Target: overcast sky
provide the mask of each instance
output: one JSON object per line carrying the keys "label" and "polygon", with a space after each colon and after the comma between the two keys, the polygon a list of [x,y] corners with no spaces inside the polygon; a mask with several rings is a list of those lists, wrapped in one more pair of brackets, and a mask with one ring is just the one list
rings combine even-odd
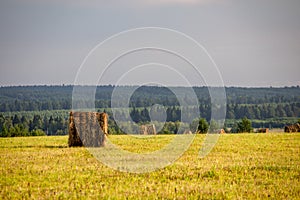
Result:
{"label": "overcast sky", "polygon": [[[226,86],[285,86],[300,85],[300,0],[155,0],[125,0],[119,1],[89,0],[0,0],[0,85],[28,85],[73,84],[78,70],[85,57],[95,46],[107,38],[122,31],[135,28],[152,26],[173,29],[189,35],[204,46],[217,65]],[[172,78],[165,69],[159,74],[167,80]],[[114,70],[118,71],[116,66]]]}

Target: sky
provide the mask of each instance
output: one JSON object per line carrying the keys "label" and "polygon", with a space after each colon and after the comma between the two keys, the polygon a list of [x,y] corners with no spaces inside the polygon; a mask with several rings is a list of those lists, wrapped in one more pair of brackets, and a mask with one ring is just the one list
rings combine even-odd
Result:
{"label": "sky", "polygon": [[[260,87],[276,87],[300,85],[299,69],[300,65],[300,0],[253,0],[249,1],[239,0],[126,0],[119,1],[87,0],[0,0],[0,86],[19,85],[50,85],[75,84],[83,63],[93,48],[108,38],[123,31],[144,27],[158,27],[174,30],[187,35],[202,45],[217,67],[219,74],[216,79],[221,78],[225,86]],[[178,77],[185,76],[184,80],[191,81],[191,85],[203,85],[207,84],[206,77],[197,78],[187,65],[166,54],[164,58],[156,51],[149,54],[144,51],[131,55],[131,62],[127,61],[125,57],[110,68],[105,80],[97,82],[101,84],[140,84],[151,83],[151,76],[159,79],[153,78],[153,84],[180,85],[184,82],[176,81]],[[132,44],[136,44],[138,40],[133,38],[117,45],[107,46],[106,51],[117,52],[116,49],[129,48]],[[169,40],[176,47],[189,46],[184,42]],[[104,68],[98,63],[94,63],[95,76]],[[134,67],[143,65],[147,66],[152,61],[158,64],[135,70],[129,70]],[[91,84],[88,74],[82,77],[81,84]],[[151,35],[141,33],[138,37],[151,40]],[[190,54],[196,52],[191,48],[185,53]],[[199,52],[199,57],[205,57],[204,52]],[[165,61],[175,69],[170,71],[171,67],[166,65]],[[99,59],[103,59],[103,54],[98,54]],[[153,70],[160,76],[152,75]],[[165,37],[159,39],[165,42]],[[203,69],[204,77],[207,72]],[[166,82],[160,83],[161,79]]]}

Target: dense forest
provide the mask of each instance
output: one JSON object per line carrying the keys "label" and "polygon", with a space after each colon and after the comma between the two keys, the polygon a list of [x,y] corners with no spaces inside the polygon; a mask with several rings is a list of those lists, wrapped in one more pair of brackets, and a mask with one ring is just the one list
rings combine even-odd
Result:
{"label": "dense forest", "polygon": [[[45,134],[50,135],[60,135],[67,134],[68,124],[68,114],[72,107],[72,96],[73,86],[24,86],[0,87],[0,136],[39,135]],[[300,89],[298,85],[297,87],[271,88],[243,88],[231,87],[225,88],[226,94],[226,121],[225,126],[231,128],[238,121],[245,117],[251,120],[253,127],[283,128],[285,124],[295,123],[300,116]],[[166,110],[166,120],[167,122],[161,132],[166,133],[171,133],[177,131],[181,117],[182,109],[179,105],[178,97],[182,98],[185,102],[189,102],[190,98],[186,93],[186,88],[182,87],[175,87],[171,88],[151,86],[142,86],[137,89],[130,98],[129,104],[130,108],[130,115],[134,122],[141,124],[149,122],[150,118],[149,114],[151,107],[156,104],[163,105]],[[110,117],[109,123],[110,127],[110,133],[122,133],[122,131],[116,124],[110,109],[111,105],[111,97],[115,87],[110,85],[108,86],[98,86],[95,95],[95,106],[97,110],[107,112]],[[199,118],[203,118],[209,121],[212,107],[208,87],[194,87],[195,94],[197,95],[199,107],[192,106],[184,109],[188,109],[187,112],[191,113],[199,111],[200,115]],[[117,86],[122,89],[124,94],[132,90],[132,86]],[[117,97],[119,102],[126,101],[126,95]],[[118,116],[124,114],[122,108],[117,111]]]}

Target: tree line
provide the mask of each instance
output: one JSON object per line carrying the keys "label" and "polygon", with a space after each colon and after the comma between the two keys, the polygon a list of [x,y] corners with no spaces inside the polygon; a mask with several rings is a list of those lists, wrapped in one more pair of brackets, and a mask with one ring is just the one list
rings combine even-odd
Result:
{"label": "tree line", "polygon": [[[43,115],[36,112],[29,114],[25,112],[12,115],[12,116],[0,114],[0,137],[32,136],[45,135],[64,135],[68,134],[69,122],[68,117],[70,112],[66,111],[58,112],[49,112]],[[181,112],[178,107],[169,107],[166,112],[167,115],[165,123],[156,121],[152,121],[159,130],[158,133],[168,134],[177,133],[184,133],[184,131],[189,129],[193,132],[197,131],[200,133],[207,131],[204,127],[204,131],[199,127],[203,126],[208,129],[209,124],[211,130],[216,131],[221,128],[225,129],[226,132],[238,133],[239,132],[248,132],[249,129],[241,128],[241,122],[246,119],[251,124],[251,128],[282,128],[287,124],[297,123],[295,119],[284,118],[263,120],[251,120],[244,116],[242,120],[240,119],[226,119],[224,127],[219,127],[216,121],[200,117],[191,122],[184,122],[179,119],[177,114]],[[139,125],[150,123],[149,108],[133,108],[130,113],[133,122],[123,121],[121,122],[121,127],[117,124],[111,111],[112,110],[106,109],[109,116],[109,134],[116,134],[131,133],[132,130],[138,133]],[[118,111],[117,114],[120,115],[123,111]],[[102,113],[103,109],[98,111]],[[199,129],[195,129],[196,126]]]}
{"label": "tree line", "polygon": [[31,136],[54,135],[64,135],[67,133],[68,125],[68,121],[61,117],[55,117],[49,116],[51,117],[44,116],[43,118],[40,114],[36,114],[31,118],[24,116],[20,116],[16,114],[13,116],[5,116],[2,114],[0,114],[0,137],[8,137],[27,136]]}
{"label": "tree line", "polygon": [[[230,130],[225,126],[223,128],[224,132],[227,133],[248,133],[253,132],[252,122],[246,117],[243,118],[243,119],[236,121]],[[206,119],[202,118],[199,121],[197,129],[197,132],[203,134],[208,132],[209,131],[214,132],[218,131],[218,127],[215,121],[211,121],[210,124],[208,123]]]}
{"label": "tree line", "polygon": [[[0,87],[0,136],[20,136],[45,134],[48,135],[56,135],[67,134],[68,130],[68,114],[72,107],[72,92],[73,86],[20,86],[16,87]],[[237,127],[237,122],[246,117],[251,121],[253,127],[271,127],[282,128],[285,124],[294,122],[296,118],[300,118],[300,87],[271,88],[234,88],[236,87],[225,88],[227,96],[226,117],[225,127],[233,128]],[[178,124],[182,123],[188,128],[187,122],[181,122],[181,116],[183,112],[192,114],[198,112],[200,113],[199,119],[202,118],[209,122],[212,108],[208,87],[194,87],[195,94],[196,92],[199,107],[193,106],[181,108],[177,97],[183,99],[188,105],[192,101],[186,93],[184,87],[165,88],[165,87],[144,86],[137,89],[130,98],[129,104],[130,110],[130,116],[136,124],[144,124],[150,122],[150,111],[153,105],[158,104],[164,106],[167,124],[162,128],[161,133],[174,133],[178,128]],[[95,105],[99,110],[108,112],[110,117],[109,122],[109,129],[112,134],[122,133],[123,132],[117,125],[110,109],[112,92],[116,87],[109,85],[97,87],[95,97]],[[119,86],[125,94],[132,90],[132,86]],[[126,95],[119,95],[118,98],[120,102],[126,102]],[[123,110],[119,108],[116,114],[120,116],[125,115]]]}
{"label": "tree line", "polygon": [[[73,86],[15,86],[13,87],[0,87],[0,112],[29,111],[55,110],[72,109],[72,94]],[[243,88],[233,87],[225,88],[227,105],[229,105],[228,110],[231,110],[240,106],[247,105],[252,105],[252,108],[248,107],[251,116],[251,109],[254,113],[257,106],[272,106],[262,109],[277,109],[277,105],[282,105],[286,116],[299,115],[295,110],[295,108],[299,108],[300,98],[300,89],[298,85],[297,87],[271,88]],[[138,108],[151,106],[157,104],[169,107],[179,105],[178,97],[182,99],[189,104],[191,100],[184,87],[174,87],[170,88],[150,86],[143,86],[136,89],[130,99],[129,106]],[[95,108],[109,108],[111,105],[111,99],[113,91],[116,87],[110,85],[106,86],[98,86],[95,95]],[[193,89],[198,99],[199,106],[209,106],[211,101],[208,87],[194,87]],[[132,91],[132,86],[118,86],[123,93],[126,94]],[[120,102],[126,101],[126,95],[119,95],[118,97]],[[260,114],[256,114],[256,118],[260,118]],[[81,86],[89,88],[91,86]],[[271,115],[275,116],[272,112],[271,110]]]}
{"label": "tree line", "polygon": [[[237,120],[246,117],[253,120],[257,119],[259,120],[285,118],[295,118],[299,117],[300,113],[300,103],[294,103],[290,104],[284,104],[286,105],[278,104],[274,104],[252,105],[240,105],[236,104],[232,105],[227,105],[226,115],[226,119],[230,120],[233,119]],[[132,118],[136,122],[150,122],[149,112],[149,108],[142,108],[138,109],[134,107],[130,113]],[[181,114],[182,110],[179,106],[166,107],[166,121],[171,121],[173,122],[181,120]],[[211,117],[211,107],[208,105],[202,105],[198,108],[195,107],[185,108],[188,110],[184,113],[189,113],[196,112],[197,109],[199,109],[200,114],[199,118],[205,118],[208,122]]]}

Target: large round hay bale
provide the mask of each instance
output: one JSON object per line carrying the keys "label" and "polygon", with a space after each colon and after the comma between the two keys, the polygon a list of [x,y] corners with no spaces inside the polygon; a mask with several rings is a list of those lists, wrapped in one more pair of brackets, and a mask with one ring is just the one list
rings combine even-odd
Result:
{"label": "large round hay bale", "polygon": [[82,146],[83,146],[82,142],[78,133],[76,129],[73,115],[73,112],[70,112],[69,121],[69,134],[68,143],[69,147]]}
{"label": "large round hay bale", "polygon": [[68,143],[70,147],[78,146],[95,147],[99,147],[104,146],[106,137],[105,134],[107,134],[108,127],[107,118],[108,118],[106,113],[88,112],[70,112],[69,127],[69,139]]}

